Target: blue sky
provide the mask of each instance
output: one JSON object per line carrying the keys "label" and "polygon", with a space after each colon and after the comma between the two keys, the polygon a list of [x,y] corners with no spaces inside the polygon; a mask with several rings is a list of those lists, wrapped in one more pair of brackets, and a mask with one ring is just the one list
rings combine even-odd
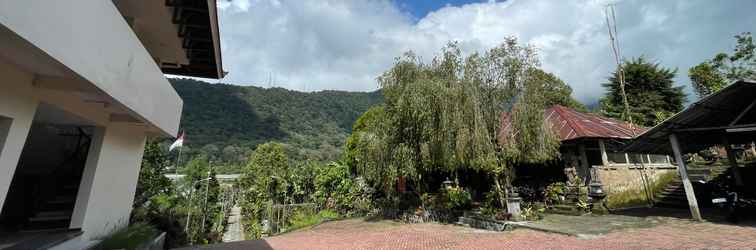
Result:
{"label": "blue sky", "polygon": [[487,2],[483,0],[393,0],[395,5],[399,6],[399,8],[404,10],[413,16],[417,20],[418,20],[424,17],[430,12],[441,9],[441,8],[451,6],[461,6],[472,3]]}
{"label": "blue sky", "polygon": [[537,48],[542,68],[558,76],[573,88],[575,97],[585,103],[594,103],[606,92],[601,85],[615,68],[603,15],[606,4],[616,4],[620,45],[625,59],[642,56],[668,68],[677,69],[676,85],[685,87],[691,101],[695,100],[687,73],[689,68],[722,52],[730,52],[736,43],[733,36],[742,32],[756,33],[755,0],[732,1],[688,0],[681,1],[613,0],[519,0],[497,1],[448,0],[317,0],[307,1],[285,0],[234,0],[218,1],[224,69],[230,72],[223,82],[243,85],[274,86],[303,91],[333,90],[370,91],[379,88],[375,78],[391,67],[396,57],[409,50],[426,60],[431,60],[448,41],[458,41],[464,54],[485,51],[500,44],[505,37],[517,37],[521,44],[528,44]]}

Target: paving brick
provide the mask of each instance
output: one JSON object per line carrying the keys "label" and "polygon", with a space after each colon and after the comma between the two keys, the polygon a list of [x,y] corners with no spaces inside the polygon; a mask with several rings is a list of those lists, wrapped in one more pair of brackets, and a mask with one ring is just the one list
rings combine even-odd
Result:
{"label": "paving brick", "polygon": [[491,232],[450,225],[444,225],[431,223],[419,224],[403,224],[392,222],[368,222],[355,219],[332,222],[308,229],[268,238],[258,241],[246,241],[220,244],[202,247],[204,249],[369,249],[586,249],[756,249],[756,227],[727,225],[707,223],[694,223],[682,220],[669,222],[655,227],[624,230],[586,239],[562,235],[522,229],[506,232]]}

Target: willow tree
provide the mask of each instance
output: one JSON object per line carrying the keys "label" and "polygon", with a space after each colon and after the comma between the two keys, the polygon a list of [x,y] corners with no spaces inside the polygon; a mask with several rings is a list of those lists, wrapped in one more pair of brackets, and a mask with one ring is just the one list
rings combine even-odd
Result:
{"label": "willow tree", "polygon": [[[399,58],[394,66],[378,78],[385,100],[385,147],[380,148],[387,150],[384,164],[395,168],[397,174],[406,176],[418,183],[422,183],[423,174],[438,171],[453,172],[461,168],[479,169],[489,173],[495,181],[495,189],[501,198],[505,197],[514,165],[521,163],[535,163],[545,161],[557,156],[559,143],[543,122],[543,110],[544,100],[541,95],[546,85],[541,75],[533,74],[540,65],[533,47],[518,45],[516,38],[507,38],[503,44],[482,54],[473,54],[464,59],[456,43],[451,43],[443,49],[441,54],[426,65],[410,52]],[[507,114],[512,123],[505,132],[502,128],[502,114]],[[501,180],[507,183],[503,188],[500,184]]]}

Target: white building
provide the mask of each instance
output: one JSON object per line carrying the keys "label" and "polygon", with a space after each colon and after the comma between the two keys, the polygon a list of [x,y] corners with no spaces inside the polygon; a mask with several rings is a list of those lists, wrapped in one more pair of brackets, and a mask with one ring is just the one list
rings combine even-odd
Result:
{"label": "white building", "polygon": [[[67,242],[57,247],[82,245],[128,224],[145,141],[151,137],[172,137],[177,135],[182,108],[182,101],[165,77],[163,73],[208,78],[223,77],[215,0],[84,0],[70,1],[24,0],[20,1],[0,1],[0,135],[0,248],[13,245],[6,239],[43,229],[72,229]],[[21,242],[23,237],[15,237],[14,242]]]}

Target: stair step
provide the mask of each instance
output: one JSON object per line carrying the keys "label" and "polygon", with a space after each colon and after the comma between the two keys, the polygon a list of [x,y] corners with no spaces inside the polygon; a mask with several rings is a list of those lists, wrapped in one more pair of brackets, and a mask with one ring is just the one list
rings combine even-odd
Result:
{"label": "stair step", "polygon": [[55,221],[70,220],[71,215],[59,215],[57,216],[51,216],[35,217],[29,218],[29,222],[48,222]]}
{"label": "stair step", "polygon": [[656,199],[656,200],[661,201],[683,201],[687,203],[687,197],[685,196],[658,196]]}
{"label": "stair step", "polygon": [[51,204],[73,203],[75,202],[75,196],[58,196],[46,202],[46,203]]}
{"label": "stair step", "polygon": [[688,207],[688,204],[686,203],[668,202],[661,201],[655,203],[655,207],[659,207],[676,208],[683,208]]}
{"label": "stair step", "polygon": [[36,214],[36,217],[57,216],[69,216],[71,215],[71,211],[61,210],[51,210],[49,211],[43,211]]}

